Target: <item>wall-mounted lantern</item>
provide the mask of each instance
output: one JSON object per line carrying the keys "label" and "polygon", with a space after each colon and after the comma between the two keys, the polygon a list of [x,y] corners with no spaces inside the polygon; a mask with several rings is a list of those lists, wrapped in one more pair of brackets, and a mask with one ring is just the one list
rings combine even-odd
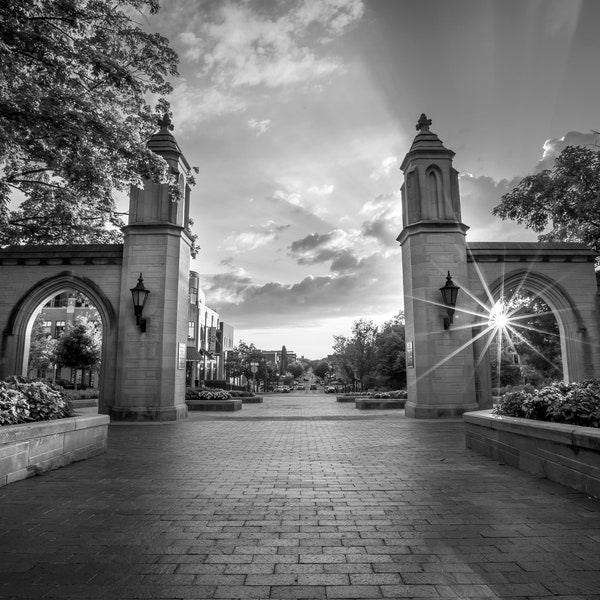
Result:
{"label": "wall-mounted lantern", "polygon": [[143,309],[150,291],[144,287],[142,273],[140,274],[137,285],[133,288],[130,289],[132,296],[134,308],[134,312],[136,319],[136,323],[139,327],[141,332],[146,332],[146,319],[142,319]]}
{"label": "wall-mounted lantern", "polygon": [[446,306],[447,312],[447,316],[444,317],[444,329],[448,330],[453,322],[453,320],[458,292],[460,288],[453,282],[449,270],[448,272],[445,285],[440,288],[444,305]]}

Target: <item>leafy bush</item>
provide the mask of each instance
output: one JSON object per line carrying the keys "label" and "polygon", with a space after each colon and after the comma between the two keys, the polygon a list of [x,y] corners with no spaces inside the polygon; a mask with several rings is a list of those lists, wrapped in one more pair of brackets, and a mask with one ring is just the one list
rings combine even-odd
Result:
{"label": "leafy bush", "polygon": [[553,383],[538,390],[521,389],[504,393],[493,410],[494,414],[591,427],[600,427],[600,379],[591,379],[568,384],[562,383]]}
{"label": "leafy bush", "polygon": [[42,380],[12,376],[0,382],[0,425],[8,425],[38,421],[64,418],[73,416],[74,412],[70,403],[63,393],[57,387]]}
{"label": "leafy bush", "polygon": [[65,392],[66,398],[70,400],[95,399],[99,399],[99,390],[95,388],[88,388],[90,389],[69,390]]}
{"label": "leafy bush", "polygon": [[252,392],[246,391],[242,391],[230,390],[226,392],[232,397],[235,398],[244,398],[253,397],[256,395]]}
{"label": "leafy bush", "polygon": [[230,393],[224,390],[215,389],[213,390],[203,390],[197,391],[192,394],[192,398],[195,398],[205,400],[227,400],[232,398]]}

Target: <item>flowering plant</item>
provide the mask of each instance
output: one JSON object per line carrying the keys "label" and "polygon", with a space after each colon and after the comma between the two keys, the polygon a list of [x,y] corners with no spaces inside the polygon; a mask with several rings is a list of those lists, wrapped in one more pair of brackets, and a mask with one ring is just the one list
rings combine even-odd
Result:
{"label": "flowering plant", "polygon": [[41,380],[12,376],[0,382],[0,425],[9,425],[35,421],[56,419],[74,416],[72,406],[64,394],[51,384]]}
{"label": "flowering plant", "polygon": [[569,383],[553,383],[538,390],[529,391],[525,390],[512,391],[502,395],[493,410],[494,414],[592,427],[600,427],[600,380],[591,379],[585,381]]}

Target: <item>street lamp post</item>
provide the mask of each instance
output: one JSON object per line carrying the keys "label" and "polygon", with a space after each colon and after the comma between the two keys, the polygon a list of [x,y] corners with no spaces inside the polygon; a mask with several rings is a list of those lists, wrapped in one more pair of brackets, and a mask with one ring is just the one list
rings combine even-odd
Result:
{"label": "street lamp post", "polygon": [[256,374],[258,370],[258,367],[259,363],[255,361],[251,361],[250,365],[251,371],[253,375],[253,379],[254,383],[255,391],[258,391],[256,387]]}

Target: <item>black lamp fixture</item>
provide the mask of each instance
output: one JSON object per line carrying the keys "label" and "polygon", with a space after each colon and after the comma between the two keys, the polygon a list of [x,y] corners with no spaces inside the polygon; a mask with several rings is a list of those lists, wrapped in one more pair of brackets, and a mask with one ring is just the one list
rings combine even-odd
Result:
{"label": "black lamp fixture", "polygon": [[444,329],[448,330],[453,322],[453,320],[458,292],[460,288],[453,282],[449,270],[446,278],[446,282],[444,286],[440,288],[444,305],[446,306],[447,312],[447,316],[444,317]]}
{"label": "black lamp fixture", "polygon": [[141,332],[146,332],[146,319],[142,319],[143,309],[150,291],[144,287],[142,274],[141,272],[135,287],[130,289],[132,296],[134,308],[134,312],[136,319],[136,323],[139,327]]}

